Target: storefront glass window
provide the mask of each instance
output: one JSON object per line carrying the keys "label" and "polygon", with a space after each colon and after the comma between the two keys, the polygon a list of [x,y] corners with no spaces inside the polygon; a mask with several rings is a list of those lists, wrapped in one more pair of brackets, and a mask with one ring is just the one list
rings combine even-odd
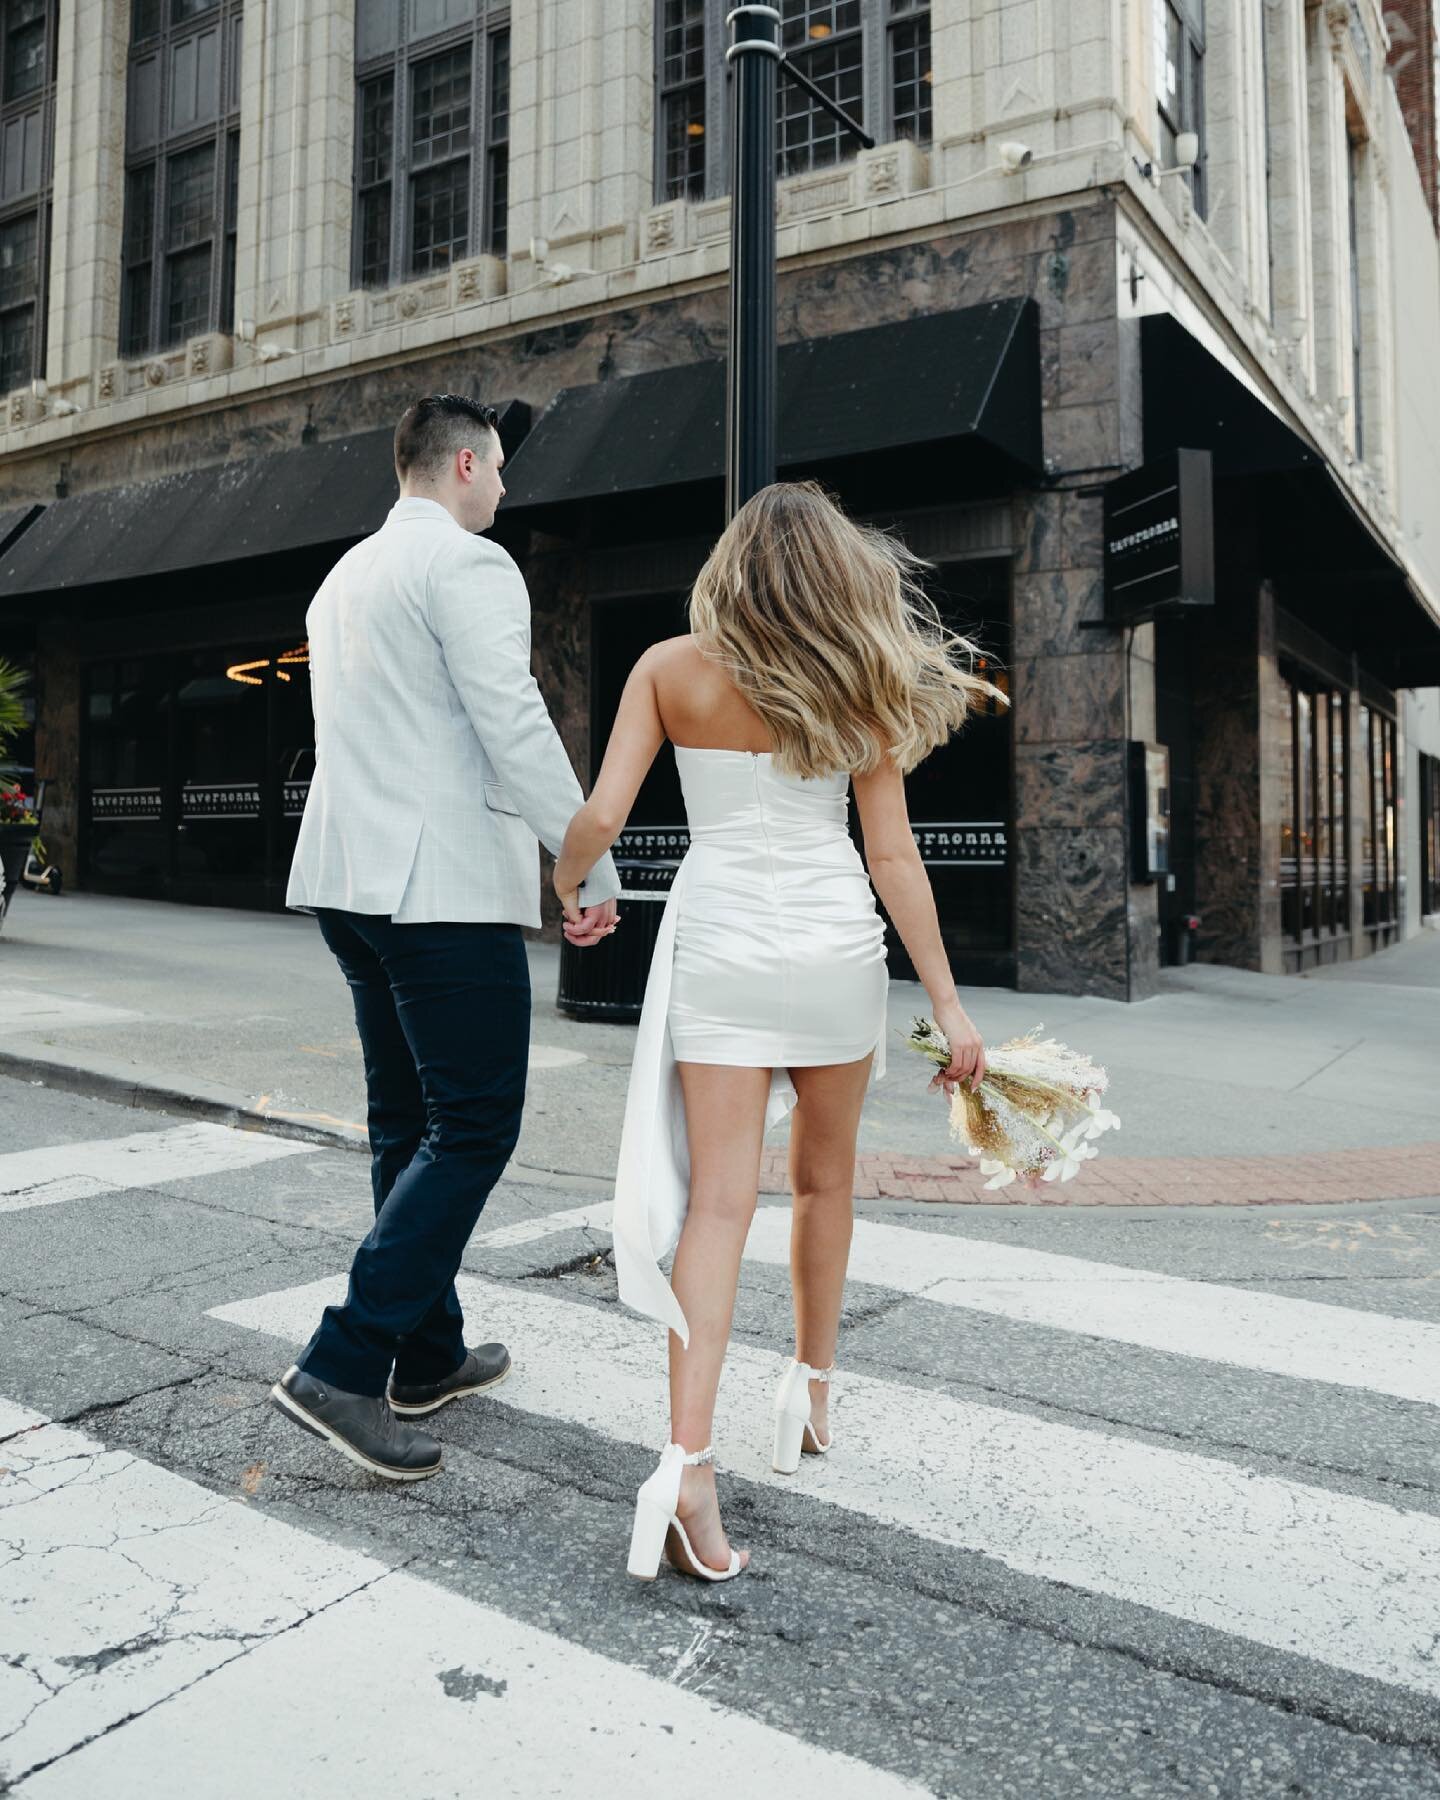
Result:
{"label": "storefront glass window", "polygon": [[314,763],[307,648],[302,642],[214,649],[95,663],[87,670],[83,764],[87,803],[82,857],[87,884],[105,890],[233,904],[279,904]]}
{"label": "storefront glass window", "polygon": [[1289,728],[1281,735],[1280,774],[1284,799],[1280,828],[1281,923],[1289,967],[1297,968],[1335,954],[1324,946],[1349,931],[1349,845],[1345,789],[1348,695],[1298,667],[1281,672],[1281,682]]}
{"label": "storefront glass window", "polygon": [[1398,885],[1396,815],[1397,727],[1395,719],[1375,708],[1363,705],[1360,710],[1362,741],[1366,747],[1364,827],[1362,841],[1364,896],[1364,923],[1381,944],[1391,940],[1398,923]]}
{"label": "storefront glass window", "polygon": [[1440,914],[1440,758],[1422,755],[1420,760],[1421,913],[1425,916]]}

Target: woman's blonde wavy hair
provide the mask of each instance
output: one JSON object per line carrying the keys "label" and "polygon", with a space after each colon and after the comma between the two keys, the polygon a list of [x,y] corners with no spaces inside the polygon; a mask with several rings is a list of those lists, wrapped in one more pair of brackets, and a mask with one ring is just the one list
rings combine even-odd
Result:
{"label": "woman's blonde wavy hair", "polygon": [[727,527],[697,578],[689,602],[691,630],[702,653],[724,670],[770,731],[778,770],[802,778],[875,771],[889,758],[907,773],[959,728],[979,697],[1005,698],[997,688],[972,672],[977,647],[944,626],[919,577],[927,564],[882,530],[855,524],[817,483],[777,482],[751,497]]}

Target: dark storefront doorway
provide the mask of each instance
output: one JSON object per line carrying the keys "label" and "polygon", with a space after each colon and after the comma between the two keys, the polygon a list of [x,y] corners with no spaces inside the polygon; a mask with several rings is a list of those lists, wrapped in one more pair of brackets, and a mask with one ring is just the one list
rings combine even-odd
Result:
{"label": "dark storefront doorway", "polygon": [[97,891],[211,904],[279,908],[314,760],[307,648],[294,638],[92,663],[85,669],[81,863],[82,885]]}
{"label": "dark storefront doorway", "polygon": [[[962,735],[927,760],[906,782],[912,825],[934,888],[942,929],[956,979],[968,983],[1014,984],[1014,952],[1011,855],[1011,732],[1007,708],[991,702],[974,714]],[[627,676],[642,652],[656,641],[688,631],[684,594],[671,593],[594,601],[591,610],[591,780],[596,776]],[[1010,563],[1007,557],[946,564],[936,569],[932,589],[946,623],[979,641],[984,653],[984,674],[1006,692],[1010,606]],[[644,783],[616,854],[640,865],[677,861],[687,846],[683,800],[673,753],[666,745]],[[912,979],[908,958],[891,930],[888,945],[892,977]]]}

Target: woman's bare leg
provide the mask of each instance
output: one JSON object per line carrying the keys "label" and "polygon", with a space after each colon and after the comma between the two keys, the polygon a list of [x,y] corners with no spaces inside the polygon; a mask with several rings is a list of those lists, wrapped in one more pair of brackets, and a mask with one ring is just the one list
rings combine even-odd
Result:
{"label": "woman's bare leg", "polygon": [[[789,1163],[793,1200],[791,1263],[796,1329],[796,1359],[815,1368],[828,1369],[834,1361],[853,1226],[853,1194],[857,1134],[872,1058],[853,1063],[790,1071],[799,1098],[792,1120]],[[822,1442],[828,1442],[828,1383],[811,1382],[812,1421]]]}
{"label": "woman's bare leg", "polygon": [[[691,1331],[688,1349],[671,1332],[669,1341],[672,1441],[693,1453],[711,1443],[715,1399],[729,1337],[743,1249],[756,1204],[770,1070],[679,1063],[691,1168],[689,1206],[673,1264],[672,1286]],[[679,1512],[697,1557],[718,1570],[728,1564],[729,1547],[720,1522],[713,1467],[687,1467],[683,1472]]]}

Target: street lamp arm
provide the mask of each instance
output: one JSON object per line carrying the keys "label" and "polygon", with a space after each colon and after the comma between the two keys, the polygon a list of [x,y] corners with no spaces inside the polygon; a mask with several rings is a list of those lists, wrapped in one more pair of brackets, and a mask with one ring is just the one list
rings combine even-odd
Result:
{"label": "street lamp arm", "polygon": [[790,78],[806,92],[809,96],[852,134],[865,149],[874,149],[877,140],[865,131],[854,119],[813,81],[800,70],[787,54],[781,53],[779,57],[780,66]]}

